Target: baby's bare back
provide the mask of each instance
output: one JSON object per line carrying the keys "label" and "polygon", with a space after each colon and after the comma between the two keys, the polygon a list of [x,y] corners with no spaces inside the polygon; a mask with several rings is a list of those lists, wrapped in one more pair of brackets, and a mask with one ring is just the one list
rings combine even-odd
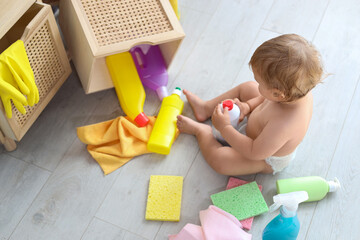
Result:
{"label": "baby's bare back", "polygon": [[273,102],[265,99],[264,102],[254,109],[248,118],[248,123],[246,129],[247,136],[255,140],[257,139],[262,142],[266,152],[272,151],[273,147],[273,156],[284,156],[293,152],[303,139],[307,131],[311,119],[312,113],[313,98],[310,92],[309,94],[293,103],[283,103]]}

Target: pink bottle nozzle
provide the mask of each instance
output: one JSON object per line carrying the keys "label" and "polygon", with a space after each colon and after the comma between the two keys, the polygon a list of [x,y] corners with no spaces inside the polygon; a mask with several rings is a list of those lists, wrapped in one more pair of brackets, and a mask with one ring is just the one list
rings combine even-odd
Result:
{"label": "pink bottle nozzle", "polygon": [[168,96],[168,94],[169,96],[168,91],[166,86],[162,86],[158,88],[157,87],[156,92],[160,100],[164,99],[163,98]]}
{"label": "pink bottle nozzle", "polygon": [[149,122],[149,118],[144,114],[146,113],[141,112],[143,113],[138,114],[134,120],[137,124],[139,127],[143,127],[147,125]]}
{"label": "pink bottle nozzle", "polygon": [[134,47],[130,50],[140,78],[144,86],[156,91],[158,96],[160,100],[168,95],[166,88],[168,81],[168,75],[166,65],[161,52],[159,46],[152,46],[143,44]]}

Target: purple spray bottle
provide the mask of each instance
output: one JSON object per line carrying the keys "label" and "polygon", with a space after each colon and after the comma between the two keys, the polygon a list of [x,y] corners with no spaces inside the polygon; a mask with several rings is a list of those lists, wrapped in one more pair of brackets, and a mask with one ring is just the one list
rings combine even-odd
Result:
{"label": "purple spray bottle", "polygon": [[130,50],[140,78],[144,86],[156,91],[159,98],[161,100],[168,95],[167,87],[168,79],[168,75],[163,57],[159,48],[159,46],[155,46],[144,44],[133,47],[131,50]]}

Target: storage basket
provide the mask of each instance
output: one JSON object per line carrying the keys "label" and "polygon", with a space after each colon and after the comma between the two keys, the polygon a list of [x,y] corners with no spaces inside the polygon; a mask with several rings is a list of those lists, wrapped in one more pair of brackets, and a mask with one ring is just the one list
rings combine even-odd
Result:
{"label": "storage basket", "polygon": [[50,6],[39,3],[35,3],[30,8],[5,35],[0,41],[0,52],[12,43],[19,39],[24,40],[25,47],[31,67],[34,73],[35,81],[39,91],[39,102],[31,107],[26,105],[26,115],[21,114],[13,105],[13,116],[10,120],[6,118],[3,109],[1,109],[1,128],[5,135],[15,140],[20,140],[37,118],[45,107],[49,102],[63,83],[71,73],[71,68],[60,36],[57,25]]}
{"label": "storage basket", "polygon": [[86,93],[89,93],[113,87],[112,82],[105,63],[105,57],[111,55],[122,52],[128,51],[133,47],[139,44],[146,44],[159,45],[168,68],[185,35],[177,18],[170,4],[169,0],[97,0],[62,0],[60,3],[60,25],[62,29],[78,74]]}

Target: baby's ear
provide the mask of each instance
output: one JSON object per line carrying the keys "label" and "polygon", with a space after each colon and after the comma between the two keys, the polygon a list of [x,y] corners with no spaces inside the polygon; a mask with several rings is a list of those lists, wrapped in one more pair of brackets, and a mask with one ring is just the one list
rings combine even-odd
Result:
{"label": "baby's ear", "polygon": [[273,89],[273,94],[272,92],[273,96],[273,97],[278,98],[280,100],[286,99],[285,98],[285,94],[281,91],[277,89]]}

